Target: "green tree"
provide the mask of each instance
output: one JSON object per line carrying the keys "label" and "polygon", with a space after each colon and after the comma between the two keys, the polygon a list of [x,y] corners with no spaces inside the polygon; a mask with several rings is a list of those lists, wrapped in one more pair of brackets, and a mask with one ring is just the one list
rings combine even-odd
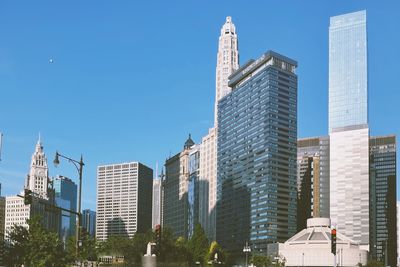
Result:
{"label": "green tree", "polygon": [[188,241],[183,237],[179,237],[175,242],[175,255],[174,257],[175,261],[182,262],[188,262],[192,260],[192,256],[188,248]]}
{"label": "green tree", "polygon": [[251,260],[252,264],[256,266],[257,267],[270,267],[272,265],[271,260],[269,257],[262,255],[257,254],[253,254]]}
{"label": "green tree", "polygon": [[[82,230],[81,235],[81,246],[79,249],[78,260],[81,261],[96,261],[98,252],[96,247],[96,243],[95,239],[90,237],[88,233],[84,230]],[[76,244],[75,240],[76,240],[75,236],[73,236],[68,239],[66,243],[66,252],[70,257],[75,259],[76,257]]]}
{"label": "green tree", "polygon": [[13,225],[10,232],[8,234],[10,242],[7,243],[5,247],[5,262],[8,266],[12,266],[15,264],[19,265],[22,264],[27,253],[27,244],[29,236],[29,232],[25,227],[18,225]]}
{"label": "green tree", "polygon": [[176,250],[175,249],[175,245],[174,236],[172,232],[169,228],[166,227],[161,229],[161,239],[160,250],[160,254],[157,259],[161,262],[171,262],[176,261],[175,254]]}
{"label": "green tree", "polygon": [[189,241],[188,244],[188,248],[190,252],[192,255],[192,262],[197,263],[195,262],[200,262],[200,264],[203,264],[206,255],[209,247],[209,242],[207,238],[203,229],[200,224],[196,224],[193,235]]}
{"label": "green tree", "polygon": [[226,263],[227,257],[226,253],[219,244],[215,241],[213,241],[210,246],[206,254],[205,259],[205,264],[212,263],[217,263],[215,264],[224,263],[222,264]]}
{"label": "green tree", "polygon": [[21,226],[14,226],[9,234],[10,244],[9,242],[7,257],[9,261],[8,264],[19,264],[23,263],[27,266],[42,267],[52,266],[56,267],[67,266],[73,259],[67,256],[64,250],[64,246],[57,233],[50,232],[42,226],[40,218],[36,217],[27,221],[30,228],[26,229]]}

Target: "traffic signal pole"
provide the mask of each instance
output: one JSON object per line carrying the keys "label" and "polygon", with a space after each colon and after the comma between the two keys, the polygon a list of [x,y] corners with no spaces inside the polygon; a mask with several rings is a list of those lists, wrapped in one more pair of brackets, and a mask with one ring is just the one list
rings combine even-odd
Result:
{"label": "traffic signal pole", "polygon": [[336,243],[337,239],[336,235],[337,235],[336,231],[336,227],[334,226],[332,226],[331,233],[331,252],[334,256],[334,267],[337,267],[337,263],[336,250]]}

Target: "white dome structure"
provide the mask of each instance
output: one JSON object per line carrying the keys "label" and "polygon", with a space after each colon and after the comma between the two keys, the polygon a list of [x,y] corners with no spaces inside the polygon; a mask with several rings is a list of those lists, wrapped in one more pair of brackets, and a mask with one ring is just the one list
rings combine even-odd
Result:
{"label": "white dome structure", "polygon": [[[334,266],[334,256],[331,252],[331,238],[330,218],[312,218],[307,220],[307,228],[298,233],[284,243],[280,243],[270,244],[268,247],[268,255],[274,257],[278,257],[285,260],[285,266]],[[337,266],[357,266],[359,262],[364,265],[367,263],[368,251],[361,249],[359,245],[354,241],[341,234],[337,230]]]}

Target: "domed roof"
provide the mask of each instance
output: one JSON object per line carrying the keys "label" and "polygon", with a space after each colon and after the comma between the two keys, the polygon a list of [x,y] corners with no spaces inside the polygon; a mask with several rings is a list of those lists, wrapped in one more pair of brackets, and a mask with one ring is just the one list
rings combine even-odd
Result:
{"label": "domed roof", "polygon": [[189,136],[184,145],[184,149],[188,149],[194,145],[196,144],[194,142],[191,138],[191,134],[189,134]]}
{"label": "domed roof", "polygon": [[[307,228],[301,231],[285,242],[285,244],[294,245],[300,245],[304,247],[305,244],[311,245],[314,244],[320,244],[324,243],[329,244],[331,243],[331,239],[330,219],[326,218],[312,218],[307,220]],[[337,231],[337,244],[346,244],[350,246],[359,246],[356,242],[345,236]]]}

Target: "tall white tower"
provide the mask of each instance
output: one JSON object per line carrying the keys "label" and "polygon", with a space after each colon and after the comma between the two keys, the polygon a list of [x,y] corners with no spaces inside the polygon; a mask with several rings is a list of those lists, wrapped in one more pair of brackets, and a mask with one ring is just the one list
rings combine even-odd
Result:
{"label": "tall white tower", "polygon": [[329,35],[329,124],[330,146],[330,215],[332,222],[337,224],[337,230],[368,248],[370,238],[369,234],[370,230],[370,213],[369,153],[368,99],[367,36],[367,24],[366,11],[359,11],[354,13],[344,14],[330,18]]}
{"label": "tall white tower", "polygon": [[47,159],[45,154],[43,148],[40,137],[39,138],[35,148],[35,151],[32,156],[29,175],[28,173],[26,180],[25,188],[29,189],[43,198],[48,198],[48,170]]}
{"label": "tall white tower", "polygon": [[227,94],[231,92],[231,88],[228,87],[228,78],[233,72],[239,68],[239,64],[238,41],[235,26],[232,21],[231,17],[227,16],[225,24],[221,27],[221,34],[219,38],[219,43],[217,56],[216,77],[216,87],[215,110],[215,125],[217,125],[217,118],[218,114],[217,109],[218,101]]}
{"label": "tall white tower", "polygon": [[[230,16],[228,16],[225,23],[221,29],[221,34],[219,38],[219,43],[217,56],[216,77],[216,90],[214,122],[214,127],[209,129],[209,133],[202,138],[202,142],[200,148],[200,169],[199,173],[200,179],[204,181],[208,186],[208,190],[204,189],[207,192],[201,192],[202,199],[200,199],[201,210],[207,212],[201,212],[200,217],[200,222],[206,231],[207,237],[211,240],[215,240],[216,236],[215,230],[216,226],[216,210],[217,173],[217,149],[218,101],[232,91],[228,86],[228,78],[233,72],[239,68],[239,64],[238,41],[235,27]],[[208,210],[202,207],[208,206]]]}

